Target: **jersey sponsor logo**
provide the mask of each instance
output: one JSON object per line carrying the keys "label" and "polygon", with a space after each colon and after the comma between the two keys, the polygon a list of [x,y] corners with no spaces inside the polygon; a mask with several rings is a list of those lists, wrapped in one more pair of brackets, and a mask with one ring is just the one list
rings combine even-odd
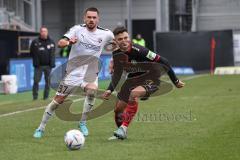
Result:
{"label": "jersey sponsor logo", "polygon": [[39,47],[39,51],[44,51],[46,49],[43,47]]}
{"label": "jersey sponsor logo", "polygon": [[146,57],[151,60],[154,60],[156,56],[156,53],[155,53],[151,51],[149,51]]}
{"label": "jersey sponsor logo", "polygon": [[84,39],[84,35],[82,34],[81,33],[82,39]]}
{"label": "jersey sponsor logo", "polygon": [[82,42],[80,42],[79,45],[81,45],[87,49],[93,50],[98,52],[99,51],[101,50],[101,46],[98,46],[86,43]]}
{"label": "jersey sponsor logo", "polygon": [[133,49],[139,52],[140,50],[140,49],[134,46],[132,46],[132,50]]}
{"label": "jersey sponsor logo", "polygon": [[133,64],[137,64],[137,61],[135,60],[131,60],[132,65]]}

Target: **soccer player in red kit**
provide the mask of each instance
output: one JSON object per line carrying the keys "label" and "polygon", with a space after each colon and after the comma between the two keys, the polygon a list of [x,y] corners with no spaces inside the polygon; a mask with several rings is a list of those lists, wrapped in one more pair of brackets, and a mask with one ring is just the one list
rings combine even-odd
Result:
{"label": "soccer player in red kit", "polygon": [[[178,88],[182,88],[185,84],[177,78],[173,70],[168,62],[166,58],[162,57],[146,48],[136,44],[132,44],[128,33],[126,28],[122,27],[117,27],[113,32],[115,38],[115,42],[118,48],[113,51],[113,69],[112,80],[107,90],[103,93],[102,97],[105,99],[108,99],[113,91],[117,89],[118,95],[117,94],[118,100],[115,107],[115,121],[118,128],[114,133],[114,137],[120,139],[127,139],[127,129],[130,123],[137,111],[138,105],[138,99],[147,100],[152,93],[156,92],[159,88],[160,82],[159,78],[164,72],[168,74],[173,84]],[[125,80],[123,84],[119,83],[124,76],[127,72]]]}

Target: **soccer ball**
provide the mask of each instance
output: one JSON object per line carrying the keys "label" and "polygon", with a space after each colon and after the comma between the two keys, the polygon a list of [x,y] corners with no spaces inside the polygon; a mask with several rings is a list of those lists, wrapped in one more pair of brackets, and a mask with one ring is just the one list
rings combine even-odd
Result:
{"label": "soccer ball", "polygon": [[70,130],[65,134],[64,139],[64,141],[66,145],[69,148],[67,149],[73,150],[77,150],[83,147],[85,141],[85,137],[84,136],[79,130],[73,129],[74,130]]}

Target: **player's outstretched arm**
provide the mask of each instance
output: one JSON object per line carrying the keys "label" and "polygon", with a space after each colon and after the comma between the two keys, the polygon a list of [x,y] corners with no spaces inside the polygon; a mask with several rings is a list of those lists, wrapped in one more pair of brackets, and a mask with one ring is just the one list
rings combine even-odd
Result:
{"label": "player's outstretched arm", "polygon": [[162,57],[160,57],[159,62],[159,63],[163,64],[168,68],[168,72],[167,73],[169,77],[173,83],[177,88],[181,88],[184,87],[185,83],[178,79],[176,75],[171,66],[166,58]]}
{"label": "player's outstretched arm", "polygon": [[166,67],[167,73],[172,82],[177,88],[181,88],[184,87],[185,83],[179,80],[176,75],[172,68],[167,59],[155,53],[144,47],[137,45],[137,46],[135,45],[139,50],[140,55],[145,58],[146,58],[151,61],[154,62],[156,62],[162,64]]}

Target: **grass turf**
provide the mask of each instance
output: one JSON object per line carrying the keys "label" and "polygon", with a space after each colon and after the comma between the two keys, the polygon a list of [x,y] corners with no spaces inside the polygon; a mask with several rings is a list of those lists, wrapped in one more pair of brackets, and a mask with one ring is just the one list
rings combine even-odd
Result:
{"label": "grass turf", "polygon": [[[150,98],[150,100],[141,102],[139,106],[139,111],[129,129],[128,134],[128,139],[123,141],[108,141],[107,139],[115,129],[115,125],[113,119],[113,112],[88,122],[90,132],[90,136],[86,138],[86,142],[84,148],[78,151],[69,151],[66,147],[63,141],[63,137],[66,131],[70,129],[77,128],[77,122],[68,122],[62,121],[56,117],[52,118],[48,124],[43,138],[38,140],[32,138],[32,134],[40,122],[44,109],[39,109],[7,116],[1,117],[4,114],[27,109],[40,107],[46,105],[50,100],[46,101],[40,100],[36,101],[32,101],[31,92],[20,93],[15,95],[0,95],[0,155],[0,159],[17,160],[45,160],[49,159],[53,160],[80,159],[98,160],[115,159],[136,159],[157,160],[155,159],[193,160],[240,159],[240,117],[240,87],[239,82],[240,76],[206,76],[186,80],[186,86],[182,89],[175,89],[168,94]],[[82,101],[73,104],[74,110],[81,110]],[[100,86],[105,88],[107,83],[101,81]],[[54,90],[50,94],[54,96]]]}

